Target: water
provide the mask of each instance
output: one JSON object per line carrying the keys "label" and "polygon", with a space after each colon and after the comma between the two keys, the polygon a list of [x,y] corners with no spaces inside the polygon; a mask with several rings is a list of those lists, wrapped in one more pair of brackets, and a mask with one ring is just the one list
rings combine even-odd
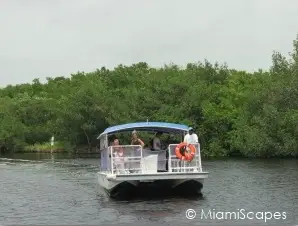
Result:
{"label": "water", "polygon": [[[73,159],[66,157],[48,154],[44,156],[34,155],[22,155],[13,157],[19,159],[0,159],[0,225],[60,225],[64,224],[75,225],[101,225],[105,223],[139,225],[146,223],[157,225],[287,225],[298,225],[298,160],[252,160],[234,159],[211,161],[204,161],[203,165],[210,173],[210,177],[205,182],[203,192],[203,198],[186,198],[168,197],[153,199],[138,198],[129,202],[111,200],[97,185],[96,176],[99,160],[94,158],[82,159]],[[281,220],[269,219],[265,224],[265,220],[251,219],[230,219],[227,214],[226,219],[220,219],[221,215],[217,214],[217,219],[201,219],[202,209],[206,214],[209,210],[215,212],[237,212],[239,208],[246,212],[253,212],[250,217],[260,211],[265,212],[286,212],[286,219]],[[187,209],[194,209],[197,213],[195,219],[187,220],[185,213]],[[258,218],[263,218],[259,213]]]}

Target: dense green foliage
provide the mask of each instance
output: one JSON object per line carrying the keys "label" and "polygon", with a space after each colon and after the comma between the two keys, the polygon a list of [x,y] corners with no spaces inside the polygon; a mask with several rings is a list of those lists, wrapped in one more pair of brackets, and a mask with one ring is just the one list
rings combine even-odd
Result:
{"label": "dense green foliage", "polygon": [[25,146],[33,147],[44,142],[48,142],[52,135],[70,147],[84,145],[90,147],[95,147],[96,136],[108,126],[126,122],[144,121],[148,118],[152,121],[164,121],[189,124],[195,128],[199,136],[204,154],[210,156],[228,156],[232,154],[239,154],[245,156],[298,156],[298,40],[294,40],[294,49],[289,60],[279,53],[274,52],[272,58],[272,66],[270,71],[261,71],[250,73],[230,69],[224,65],[212,64],[207,61],[203,63],[189,64],[184,68],[172,65],[161,68],[151,68],[145,63],[140,63],[129,66],[120,65],[113,70],[109,70],[105,68],[89,73],[78,72],[69,78],[59,77],[53,79],[49,77],[46,84],[41,84],[37,78],[32,83],[6,87],[0,90],[0,145],[4,148],[13,151],[23,150]]}

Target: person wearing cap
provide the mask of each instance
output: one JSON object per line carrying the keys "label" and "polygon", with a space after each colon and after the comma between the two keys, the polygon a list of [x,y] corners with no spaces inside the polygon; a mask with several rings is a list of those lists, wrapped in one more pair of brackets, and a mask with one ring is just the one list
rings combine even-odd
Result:
{"label": "person wearing cap", "polygon": [[197,134],[195,134],[192,127],[189,127],[188,135],[187,133],[184,138],[184,142],[186,142],[188,144],[194,144],[198,143],[198,138]]}

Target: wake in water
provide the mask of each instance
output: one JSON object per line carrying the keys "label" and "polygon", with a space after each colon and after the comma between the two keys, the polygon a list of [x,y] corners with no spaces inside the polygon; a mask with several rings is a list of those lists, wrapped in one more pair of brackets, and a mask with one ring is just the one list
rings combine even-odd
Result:
{"label": "wake in water", "polygon": [[21,159],[5,158],[0,158],[0,165],[1,163],[1,162],[10,163],[41,163],[44,161],[32,160]]}

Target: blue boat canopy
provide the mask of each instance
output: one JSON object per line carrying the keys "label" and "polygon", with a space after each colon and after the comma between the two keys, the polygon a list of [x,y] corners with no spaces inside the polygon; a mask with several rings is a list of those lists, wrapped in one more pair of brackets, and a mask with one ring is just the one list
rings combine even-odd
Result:
{"label": "blue boat canopy", "polygon": [[102,135],[108,134],[112,134],[122,132],[126,132],[135,130],[138,131],[151,131],[167,133],[180,133],[187,132],[189,128],[187,125],[183,124],[179,124],[163,122],[137,122],[135,123],[131,123],[113,126],[106,129],[98,136],[98,140]]}

